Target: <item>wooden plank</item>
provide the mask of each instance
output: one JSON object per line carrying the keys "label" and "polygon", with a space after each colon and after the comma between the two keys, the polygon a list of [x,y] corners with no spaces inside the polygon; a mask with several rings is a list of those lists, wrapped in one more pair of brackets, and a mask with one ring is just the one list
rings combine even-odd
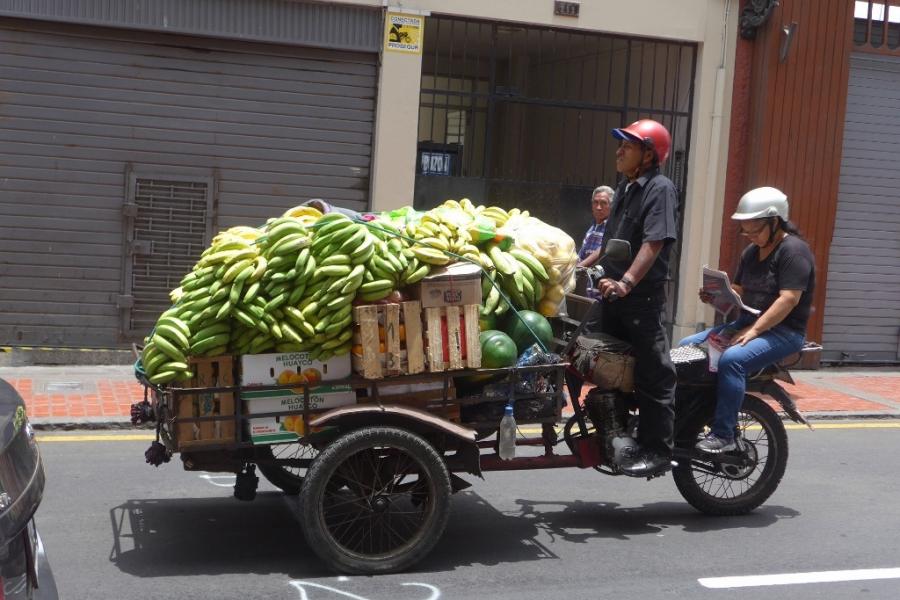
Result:
{"label": "wooden plank", "polygon": [[465,334],[467,354],[466,357],[466,366],[469,368],[481,368],[481,353],[479,339],[480,329],[479,325],[480,315],[480,305],[464,305]]}
{"label": "wooden plank", "polygon": [[424,358],[421,307],[420,301],[407,301],[402,303],[404,318],[404,322],[406,333],[406,342],[408,369],[408,374],[416,374],[424,371]]}
{"label": "wooden plank", "polygon": [[460,311],[458,306],[447,306],[445,309],[446,314],[447,332],[448,361],[447,370],[463,369],[464,365],[462,358],[462,341],[460,331],[460,319],[459,315]]}
{"label": "wooden plank", "polygon": [[175,413],[179,420],[176,429],[176,439],[180,447],[185,442],[194,440],[199,431],[196,422],[190,422],[182,423],[179,419],[186,418],[192,418],[198,416],[196,409],[197,406],[194,395],[181,395],[175,399],[176,404]]}
{"label": "wooden plank", "polygon": [[441,323],[442,310],[438,307],[425,308],[426,335],[428,362],[428,370],[432,372],[444,371],[442,344]]}
{"label": "wooden plank", "polygon": [[379,379],[383,377],[379,355],[378,315],[376,306],[367,305],[354,308],[354,321],[358,323],[360,327],[361,344],[363,349],[363,376],[370,379]]}
{"label": "wooden plank", "polygon": [[402,373],[400,352],[401,348],[400,343],[399,329],[400,325],[400,306],[397,304],[387,304],[382,307],[384,314],[385,348],[386,354],[386,375],[397,375]]}

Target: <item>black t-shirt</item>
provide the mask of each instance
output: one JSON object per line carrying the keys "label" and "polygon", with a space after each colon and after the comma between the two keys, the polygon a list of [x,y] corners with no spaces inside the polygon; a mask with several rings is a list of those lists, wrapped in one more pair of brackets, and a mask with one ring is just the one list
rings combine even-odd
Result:
{"label": "black t-shirt", "polygon": [[[620,182],[614,197],[603,240],[603,253],[610,239],[624,239],[631,243],[632,257],[636,256],[642,243],[652,241],[665,241],[664,245],[650,269],[631,293],[645,294],[659,288],[668,278],[668,263],[671,244],[677,239],[676,219],[677,193],[672,181],[659,173],[658,167],[637,178],[629,187],[627,179]],[[619,280],[630,266],[630,262],[626,264],[614,264],[607,260],[602,262],[606,275]]]}
{"label": "black t-shirt", "polygon": [[759,247],[754,244],[749,245],[742,253],[740,264],[734,279],[735,284],[742,286],[743,291],[742,300],[748,306],[758,309],[763,313],[770,308],[777,298],[781,290],[802,290],[800,301],[781,323],[794,330],[805,332],[810,311],[815,283],[815,270],[814,257],[807,243],[795,235],[788,235],[765,260],[759,261]]}

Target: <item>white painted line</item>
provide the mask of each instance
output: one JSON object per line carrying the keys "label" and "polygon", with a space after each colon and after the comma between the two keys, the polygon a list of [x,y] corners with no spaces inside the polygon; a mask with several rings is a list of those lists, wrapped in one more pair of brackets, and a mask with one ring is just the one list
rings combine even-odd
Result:
{"label": "white painted line", "polygon": [[895,579],[900,578],[900,568],[883,568],[881,569],[867,569],[778,574],[770,575],[738,576],[697,579],[699,583],[705,587],[715,589],[746,587],[752,587],[817,583],[827,583],[883,579]]}

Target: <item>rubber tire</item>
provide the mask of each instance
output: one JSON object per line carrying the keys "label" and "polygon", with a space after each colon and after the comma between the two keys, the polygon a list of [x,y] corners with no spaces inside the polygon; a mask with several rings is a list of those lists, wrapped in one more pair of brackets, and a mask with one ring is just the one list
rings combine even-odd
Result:
{"label": "rubber tire", "polygon": [[[769,458],[756,484],[745,493],[735,498],[725,499],[711,496],[702,490],[694,478],[690,462],[683,462],[673,470],[673,478],[680,493],[694,508],[706,514],[721,516],[735,516],[749,513],[768,499],[776,490],[785,472],[788,456],[788,439],[784,425],[777,412],[762,400],[752,395],[746,395],[740,411],[751,414],[766,430],[770,439]],[[698,418],[686,425],[676,444],[692,449],[703,429],[711,423],[711,418]]]}
{"label": "rubber tire", "polygon": [[[417,563],[429,553],[442,535],[449,518],[451,489],[450,475],[442,458],[431,444],[421,437],[409,431],[392,427],[369,427],[353,431],[331,442],[315,460],[308,470],[299,498],[300,519],[305,538],[310,548],[331,568],[337,572],[351,574],[377,574],[401,571]],[[335,541],[327,529],[321,512],[324,494],[335,471],[341,463],[361,451],[380,446],[389,446],[403,451],[417,461],[431,484],[431,494],[434,499],[432,510],[413,544],[387,556],[367,556],[350,552]]]}
{"label": "rubber tire", "polygon": [[[302,486],[304,477],[296,475],[287,470],[282,466],[270,464],[257,463],[257,467],[260,473],[271,483],[280,489],[287,495],[298,495]],[[269,446],[258,451],[268,452],[269,456],[266,458],[274,458],[274,454],[272,450],[273,446]],[[279,446],[285,446],[288,444],[279,444]]]}

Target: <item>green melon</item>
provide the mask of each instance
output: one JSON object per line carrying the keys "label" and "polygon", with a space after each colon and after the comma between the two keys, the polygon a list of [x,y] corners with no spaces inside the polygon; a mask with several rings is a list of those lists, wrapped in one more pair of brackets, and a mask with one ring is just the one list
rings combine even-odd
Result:
{"label": "green melon", "polygon": [[482,368],[497,368],[510,367],[515,365],[518,357],[516,346],[512,339],[506,334],[502,332],[494,330],[482,332],[481,342],[482,364]]}
{"label": "green melon", "polygon": [[[527,310],[518,311],[518,316],[511,314],[508,321],[507,332],[516,345],[520,354],[537,342],[535,334],[547,350],[552,350],[553,331],[548,319],[539,313]],[[534,333],[528,330],[529,326]]]}

